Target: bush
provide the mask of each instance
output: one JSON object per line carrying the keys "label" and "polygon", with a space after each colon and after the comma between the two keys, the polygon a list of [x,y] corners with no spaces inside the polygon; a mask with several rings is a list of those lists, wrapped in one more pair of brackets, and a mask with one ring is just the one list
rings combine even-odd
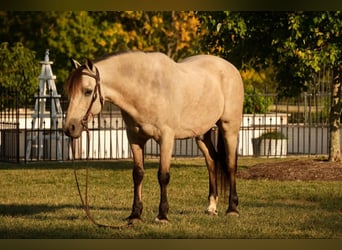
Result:
{"label": "bush", "polygon": [[0,83],[1,91],[5,92],[14,92],[18,93],[19,100],[25,99],[25,96],[33,96],[37,92],[39,79],[38,81],[40,65],[38,61],[35,57],[35,52],[29,49],[24,47],[21,43],[17,43],[10,48],[8,43],[4,42],[0,44]]}
{"label": "bush", "polygon": [[287,138],[283,133],[276,131],[270,131],[272,132],[267,132],[262,134],[259,138],[260,139],[287,139]]}
{"label": "bush", "polygon": [[256,89],[251,86],[247,85],[246,87],[245,85],[245,95],[243,111],[245,115],[246,114],[265,113],[266,113],[269,107],[272,103],[272,99],[271,98],[266,96]]}

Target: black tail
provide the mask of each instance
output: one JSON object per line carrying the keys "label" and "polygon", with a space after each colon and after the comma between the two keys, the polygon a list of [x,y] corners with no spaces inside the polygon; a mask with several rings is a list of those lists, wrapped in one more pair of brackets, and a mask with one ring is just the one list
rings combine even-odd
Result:
{"label": "black tail", "polygon": [[229,182],[229,172],[227,162],[227,151],[225,146],[224,139],[222,133],[219,128],[218,134],[217,147],[217,154],[215,159],[216,177],[217,183],[221,184],[220,185],[220,190],[224,197],[227,197],[227,189]]}

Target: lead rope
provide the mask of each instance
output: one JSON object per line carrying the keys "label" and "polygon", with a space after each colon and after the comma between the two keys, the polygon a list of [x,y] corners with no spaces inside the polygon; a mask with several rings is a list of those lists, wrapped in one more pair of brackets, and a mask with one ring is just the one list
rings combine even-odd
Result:
{"label": "lead rope", "polygon": [[[83,208],[89,220],[98,227],[102,227],[114,229],[121,229],[132,225],[128,224],[120,226],[116,226],[99,223],[95,220],[91,213],[89,208],[88,195],[88,181],[89,171],[87,166],[86,169],[85,192],[84,200],[82,194],[80,187],[77,175],[76,167],[74,167],[74,174],[78,192]],[[83,73],[95,79],[96,83],[93,97],[86,113],[83,118],[81,122],[82,125],[87,134],[87,153],[86,160],[89,156],[90,146],[90,139],[88,125],[88,118],[91,113],[91,108],[97,97],[97,93],[99,96],[102,109],[104,101],[101,91],[100,84],[100,77],[99,72],[96,67],[96,74],[91,74],[87,72],[83,72]],[[74,162],[75,156],[75,140],[71,138],[72,148],[72,156]]]}
{"label": "lead rope", "polygon": [[[86,171],[85,190],[85,199],[83,199],[83,197],[78,180],[76,167],[74,167],[74,175],[78,192],[83,208],[89,220],[94,224],[99,227],[115,229],[119,229],[120,230],[126,227],[133,225],[129,223],[124,225],[118,226],[103,224],[96,221],[91,213],[89,208],[88,195],[88,178],[89,174],[88,167],[86,167]],[[86,159],[88,159],[89,155],[90,142],[89,139],[90,139],[89,134],[89,130],[87,126],[84,127],[84,128],[87,134],[87,155]],[[72,153],[73,161],[74,163],[75,155],[75,140],[71,138],[72,149]]]}

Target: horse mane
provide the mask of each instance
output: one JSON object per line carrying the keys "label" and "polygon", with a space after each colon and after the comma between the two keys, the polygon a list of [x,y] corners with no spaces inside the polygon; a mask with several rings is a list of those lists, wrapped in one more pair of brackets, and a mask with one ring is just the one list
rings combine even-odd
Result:
{"label": "horse mane", "polygon": [[75,80],[78,79],[81,74],[82,70],[86,67],[82,66],[81,67],[72,71],[69,76],[66,82],[65,81],[64,89],[67,94],[68,97],[72,96],[75,92],[79,91],[80,87],[79,81]]}

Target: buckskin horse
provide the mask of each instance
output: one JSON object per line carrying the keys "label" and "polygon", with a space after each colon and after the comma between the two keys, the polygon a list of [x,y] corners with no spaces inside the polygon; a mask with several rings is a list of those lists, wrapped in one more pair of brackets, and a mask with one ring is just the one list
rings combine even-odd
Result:
{"label": "buckskin horse", "polygon": [[[134,164],[133,169],[134,194],[132,210],[128,220],[132,222],[136,220],[140,220],[143,208],[142,195],[142,183],[144,175],[144,145],[148,139],[152,138],[160,145],[160,160],[158,172],[158,179],[160,187],[160,197],[159,212],[155,221],[162,222],[168,221],[167,215],[169,208],[167,193],[167,189],[170,179],[170,163],[172,155],[174,140],[195,137],[199,148],[203,152],[209,175],[209,190],[207,214],[217,215],[218,193],[218,182],[225,191],[229,184],[228,206],[226,213],[232,215],[239,215],[237,208],[238,204],[238,197],[236,187],[237,153],[238,137],[242,116],[243,99],[244,93],[242,79],[237,69],[229,62],[221,58],[210,55],[198,55],[189,57],[180,62],[176,62],[160,52],[144,52],[138,51],[107,55],[92,62],[88,58],[83,66],[72,58],[74,68],[67,81],[67,89],[69,97],[69,104],[64,125],[64,131],[66,135],[75,138],[80,137],[83,130],[87,129],[88,118],[100,112],[105,101],[111,102],[120,108],[127,128],[127,135],[132,151]],[[211,129],[216,124],[219,131],[218,142],[215,146],[211,139]]]}

